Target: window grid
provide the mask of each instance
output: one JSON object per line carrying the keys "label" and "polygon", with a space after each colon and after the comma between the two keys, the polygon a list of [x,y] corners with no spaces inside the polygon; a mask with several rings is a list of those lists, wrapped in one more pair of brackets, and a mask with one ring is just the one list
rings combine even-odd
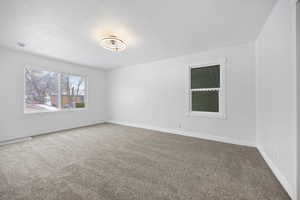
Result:
{"label": "window grid", "polygon": [[[194,117],[202,117],[215,118],[226,119],[226,104],[225,99],[226,101],[225,94],[225,70],[226,58],[222,59],[219,59],[216,61],[204,63],[199,65],[195,65],[189,66],[187,68],[187,78],[186,80],[188,81],[187,88],[187,112],[187,116]],[[194,88],[192,88],[192,69],[203,68],[212,67],[214,66],[219,66],[219,84],[216,84],[220,87],[202,88],[201,89],[201,85],[198,87]],[[193,111],[192,108],[193,107],[192,100],[192,96],[193,92],[213,92],[218,93],[218,112],[202,111]],[[210,81],[209,86],[213,86]],[[195,87],[195,83],[194,86]]]}
{"label": "window grid", "polygon": [[195,89],[190,89],[190,91],[220,91],[220,88],[193,88]]}

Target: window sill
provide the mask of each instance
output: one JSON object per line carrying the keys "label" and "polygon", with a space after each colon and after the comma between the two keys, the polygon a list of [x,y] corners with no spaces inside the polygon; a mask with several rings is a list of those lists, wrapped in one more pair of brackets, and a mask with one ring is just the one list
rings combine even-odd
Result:
{"label": "window sill", "polygon": [[210,118],[221,119],[225,120],[226,119],[226,115],[224,113],[220,113],[206,112],[197,112],[193,111],[195,112],[189,112],[185,115],[188,117],[199,117]]}
{"label": "window sill", "polygon": [[79,108],[75,109],[63,109],[51,111],[38,111],[28,112],[24,111],[23,114],[26,115],[30,115],[41,114],[56,113],[72,112],[79,111],[85,111],[88,109],[86,108]]}

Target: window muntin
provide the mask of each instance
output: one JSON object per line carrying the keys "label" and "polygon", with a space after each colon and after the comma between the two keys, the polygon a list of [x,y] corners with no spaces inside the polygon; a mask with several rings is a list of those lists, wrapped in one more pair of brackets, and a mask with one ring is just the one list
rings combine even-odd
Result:
{"label": "window muntin", "polygon": [[225,118],[225,61],[219,62],[209,63],[201,65],[193,66],[188,67],[188,114],[191,116],[201,116],[214,117]]}
{"label": "window muntin", "polygon": [[65,73],[53,72],[42,70],[37,69],[25,68],[25,76],[24,113],[29,113],[48,112],[64,110],[81,109],[86,108],[86,100],[87,92],[86,85],[87,81],[85,76],[72,75]]}

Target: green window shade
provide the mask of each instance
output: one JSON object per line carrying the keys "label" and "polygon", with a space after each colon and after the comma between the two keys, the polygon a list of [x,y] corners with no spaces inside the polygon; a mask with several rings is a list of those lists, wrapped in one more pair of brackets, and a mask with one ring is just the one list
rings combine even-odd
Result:
{"label": "green window shade", "polygon": [[192,68],[191,71],[191,89],[202,88],[219,88],[220,86],[220,65],[216,65],[212,66],[196,68]]}
{"label": "green window shade", "polygon": [[215,112],[219,112],[219,91],[192,91],[192,111]]}

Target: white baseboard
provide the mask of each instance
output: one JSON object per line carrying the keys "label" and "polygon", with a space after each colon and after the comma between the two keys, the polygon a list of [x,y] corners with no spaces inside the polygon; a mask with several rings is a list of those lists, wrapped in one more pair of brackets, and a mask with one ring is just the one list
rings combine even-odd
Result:
{"label": "white baseboard", "polygon": [[10,140],[0,142],[0,146],[11,144],[16,143],[28,141],[32,139],[32,137],[24,137],[26,138],[22,138]]}
{"label": "white baseboard", "polygon": [[268,165],[273,173],[284,188],[293,200],[297,200],[297,198],[293,191],[292,187],[286,178],[280,171],[278,168],[274,163],[268,156],[264,150],[260,145],[257,145],[257,148],[265,161]]}
{"label": "white baseboard", "polygon": [[29,138],[42,135],[63,131],[80,128],[91,126],[104,123],[106,122],[103,120],[100,121],[97,121],[93,122],[80,124],[75,126],[71,126],[62,128],[53,128],[45,130],[41,130],[37,132],[31,132],[27,134],[25,134],[21,137],[5,138],[7,139],[1,140],[0,139],[0,144],[9,144],[6,142],[12,141],[16,141],[21,140],[25,138]]}
{"label": "white baseboard", "polygon": [[180,135],[198,138],[201,139],[209,140],[226,143],[232,144],[245,146],[252,147],[256,147],[256,144],[251,142],[228,138],[217,136],[205,133],[194,132],[182,130],[171,129],[158,127],[154,126],[150,126],[142,124],[133,123],[116,121],[111,120],[106,122],[116,124],[127,126],[152,130],[163,132]]}

